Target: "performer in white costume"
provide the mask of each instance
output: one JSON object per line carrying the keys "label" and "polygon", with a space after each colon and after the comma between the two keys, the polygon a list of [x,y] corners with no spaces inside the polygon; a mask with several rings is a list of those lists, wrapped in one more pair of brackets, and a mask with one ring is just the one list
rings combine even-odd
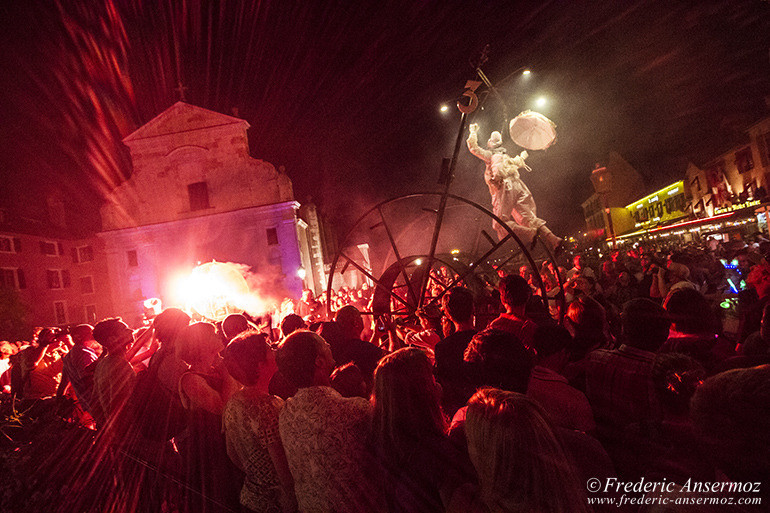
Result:
{"label": "performer in white costume", "polygon": [[[561,239],[552,233],[545,225],[545,221],[536,217],[536,205],[529,189],[520,177],[519,169],[531,170],[524,162],[528,155],[526,151],[514,157],[508,155],[502,145],[501,132],[493,131],[487,144],[489,149],[481,148],[478,144],[478,124],[472,124],[467,142],[470,152],[486,163],[484,177],[492,199],[493,213],[503,220],[519,238],[524,243],[534,246],[535,238],[538,234],[551,251],[559,253]],[[507,230],[493,220],[493,227],[501,241],[508,234]]]}

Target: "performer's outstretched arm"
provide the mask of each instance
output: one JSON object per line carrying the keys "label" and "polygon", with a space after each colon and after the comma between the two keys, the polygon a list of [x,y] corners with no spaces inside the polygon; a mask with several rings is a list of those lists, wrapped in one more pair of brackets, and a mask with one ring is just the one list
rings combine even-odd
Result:
{"label": "performer's outstretched arm", "polygon": [[487,164],[491,162],[492,152],[488,150],[481,148],[478,144],[478,125],[474,123],[475,124],[470,125],[470,134],[467,140],[467,144],[470,151],[474,155],[482,160]]}

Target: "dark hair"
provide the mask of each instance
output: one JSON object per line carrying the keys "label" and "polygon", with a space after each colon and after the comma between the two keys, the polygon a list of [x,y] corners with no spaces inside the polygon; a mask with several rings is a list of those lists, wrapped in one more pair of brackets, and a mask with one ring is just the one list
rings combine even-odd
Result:
{"label": "dark hair", "polygon": [[701,333],[715,333],[719,330],[714,324],[714,320],[718,318],[714,314],[709,303],[703,295],[695,289],[683,288],[674,291],[665,299],[664,306],[669,318],[674,324],[676,330],[682,333],[692,334]]}
{"label": "dark hair", "polygon": [[81,324],[72,328],[70,331],[74,342],[81,342],[91,340],[93,337],[93,327],[88,324]]}
{"label": "dark hair", "polygon": [[[42,327],[37,329],[34,334],[34,339],[38,344],[46,346],[52,344],[56,341],[55,330],[51,328],[46,327]],[[43,340],[45,336],[49,336],[48,340]]]}
{"label": "dark hair", "polygon": [[721,470],[725,471],[732,481],[758,481],[770,478],[770,410],[770,364],[751,368],[730,370],[707,379],[695,392],[691,405],[691,414],[696,430],[706,444],[706,448]]}
{"label": "dark hair", "polygon": [[190,322],[190,316],[183,311],[177,308],[167,308],[160,313],[153,321],[153,325],[155,332],[155,336],[162,344],[173,345],[180,333]]}
{"label": "dark hair", "polygon": [[629,300],[624,306],[622,316],[622,331],[626,342],[633,347],[647,351],[656,352],[669,336],[670,321],[663,307],[648,299],[642,298]]}
{"label": "dark hair", "polygon": [[688,411],[690,401],[697,388],[701,385],[706,375],[704,367],[696,360],[684,354],[676,353],[661,353],[656,356],[651,372],[651,378],[657,398],[662,407],[672,413],[685,415]]}
{"label": "dark hair", "polygon": [[562,326],[555,324],[548,324],[538,326],[534,334],[533,341],[533,345],[537,353],[538,358],[544,358],[550,356],[568,348],[572,342],[572,338],[568,330]]}
{"label": "dark hair", "polygon": [[355,337],[359,336],[364,327],[360,311],[354,305],[345,305],[336,313],[335,320],[342,329],[346,337]]}
{"label": "dark hair", "polygon": [[221,339],[218,334],[215,325],[209,322],[196,322],[184,327],[178,335],[178,339],[179,343],[175,344],[175,352],[180,359],[191,365],[201,361],[207,357],[218,352],[222,349],[221,344]]}
{"label": "dark hair", "polygon": [[533,355],[525,346],[518,337],[511,333],[495,329],[487,329],[475,334],[464,352],[464,359],[469,365],[469,372],[475,379],[477,386],[491,386],[502,389],[524,393],[527,388],[529,377],[533,363]]}
{"label": "dark hair", "polygon": [[386,356],[379,362],[374,375],[374,387],[372,395],[373,411],[373,434],[375,442],[384,456],[394,462],[402,462],[410,456],[421,439],[430,435],[443,434],[446,427],[440,406],[440,391],[433,377],[432,363],[423,350],[416,348],[403,348]]}
{"label": "dark hair", "polygon": [[574,331],[574,338],[570,348],[570,360],[575,361],[580,360],[592,349],[603,346],[608,341],[605,332],[606,312],[603,306],[593,298],[586,296],[579,296],[569,304],[565,318]]}
{"label": "dark hair", "polygon": [[269,348],[267,342],[267,335],[254,330],[250,330],[238,334],[227,346],[224,351],[223,360],[225,367],[234,379],[245,386],[253,386],[259,381],[259,365],[266,361]]}
{"label": "dark hair", "polygon": [[532,293],[530,286],[524,278],[518,275],[507,275],[500,279],[499,288],[502,302],[506,305],[513,306],[525,306]]}
{"label": "dark hair", "polygon": [[315,372],[316,360],[320,353],[320,346],[326,342],[318,334],[305,330],[298,330],[291,333],[279,346],[277,356],[277,363],[279,371],[290,383],[299,388],[312,386]]}
{"label": "dark hair", "polygon": [[439,333],[442,333],[442,326],[441,321],[442,317],[442,313],[438,306],[434,304],[429,304],[424,307],[417,309],[416,314],[419,319],[426,321],[430,329],[432,329]]}
{"label": "dark hair", "polygon": [[344,397],[358,397],[367,398],[367,386],[363,374],[360,369],[355,363],[351,361],[335,369],[331,375],[331,386]]}
{"label": "dark hair", "polygon": [[250,329],[250,325],[245,315],[233,313],[225,317],[221,324],[222,331],[224,335],[228,340],[232,340],[237,335]]}
{"label": "dark hair", "polygon": [[445,313],[452,321],[460,323],[470,321],[474,312],[473,294],[465,287],[456,286],[449,289],[442,299],[442,305]]}
{"label": "dark hair", "polygon": [[285,337],[297,330],[306,328],[306,324],[304,320],[298,314],[290,313],[283,318],[280,325],[282,335]]}
{"label": "dark hair", "polygon": [[324,321],[326,322],[321,322],[317,329],[315,330],[323,339],[329,343],[333,350],[345,341],[345,337],[344,332],[338,323],[333,321]]}
{"label": "dark hair", "polygon": [[93,330],[93,336],[96,341],[110,352],[118,348],[113,337],[118,334],[119,330],[129,329],[119,316],[114,318],[109,318],[101,321],[96,324]]}

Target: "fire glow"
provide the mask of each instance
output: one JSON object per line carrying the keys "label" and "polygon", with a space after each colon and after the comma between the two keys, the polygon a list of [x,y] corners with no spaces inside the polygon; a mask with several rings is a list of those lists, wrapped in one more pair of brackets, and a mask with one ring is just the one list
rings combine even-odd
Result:
{"label": "fire glow", "polygon": [[177,284],[176,294],[183,299],[186,309],[197,313],[210,320],[219,321],[225,318],[228,314],[246,312],[253,314],[260,314],[267,310],[268,306],[252,291],[237,264],[224,263],[213,261],[195,267],[189,275],[181,279]]}

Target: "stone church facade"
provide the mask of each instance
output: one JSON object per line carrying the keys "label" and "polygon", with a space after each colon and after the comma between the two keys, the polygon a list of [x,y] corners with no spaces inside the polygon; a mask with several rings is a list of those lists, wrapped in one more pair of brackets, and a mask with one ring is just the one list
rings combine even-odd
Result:
{"label": "stone church facade", "polygon": [[323,258],[318,244],[313,244],[315,229],[299,217],[300,204],[294,200],[291,181],[283,170],[249,155],[246,121],[181,102],[177,103],[125,138],[133,164],[133,175],[112,193],[101,211],[103,229],[97,236],[103,242],[111,290],[113,313],[133,322],[141,316],[145,298],[159,297],[165,306],[177,305],[182,301],[175,289],[175,281],[201,263],[214,260],[242,264],[268,282],[268,287],[275,296],[299,297],[303,288],[320,289],[323,269],[314,269]]}

